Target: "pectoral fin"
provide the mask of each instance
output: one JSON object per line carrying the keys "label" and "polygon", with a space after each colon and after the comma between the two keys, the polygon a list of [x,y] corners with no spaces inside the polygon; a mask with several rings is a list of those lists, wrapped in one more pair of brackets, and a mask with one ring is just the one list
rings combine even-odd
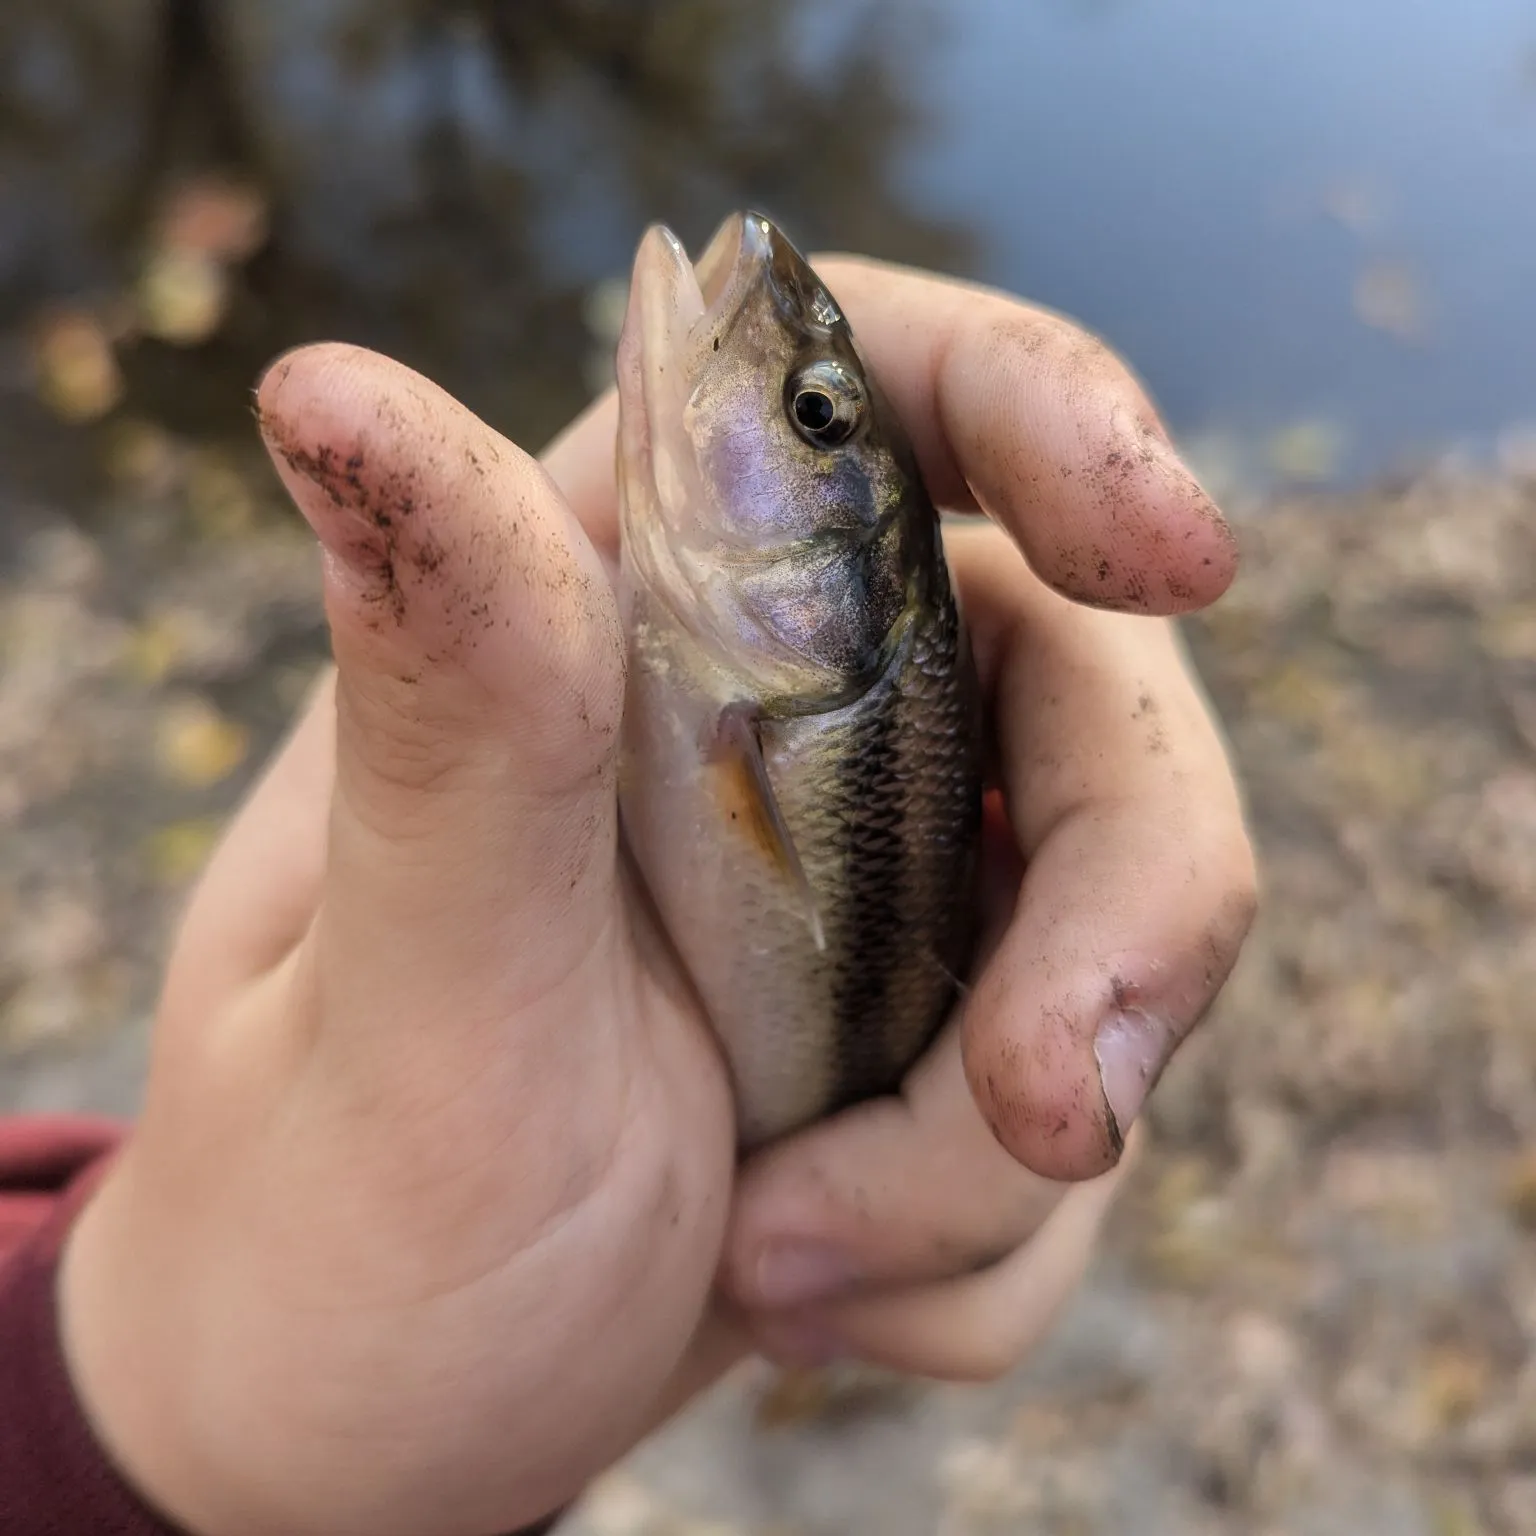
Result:
{"label": "pectoral fin", "polygon": [[778,803],[767,771],[754,705],[730,704],[721,711],[708,752],[719,776],[719,787],[723,807],[730,820],[741,828],[784,876],[798,896],[818,950],[826,950],[824,929],[813,891]]}

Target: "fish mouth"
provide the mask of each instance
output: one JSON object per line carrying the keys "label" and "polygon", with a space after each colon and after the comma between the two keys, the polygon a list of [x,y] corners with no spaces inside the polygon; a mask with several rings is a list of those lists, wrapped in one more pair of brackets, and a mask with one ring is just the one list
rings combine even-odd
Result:
{"label": "fish mouth", "polygon": [[711,325],[711,346],[763,288],[783,324],[797,331],[832,330],[843,317],[802,254],[775,224],[763,214],[747,211],[733,214],[724,221],[702,253],[695,270],[706,320]]}
{"label": "fish mouth", "polygon": [[766,297],[784,324],[800,327],[832,324],[837,312],[804,259],[769,218],[749,211],[738,211],[725,218],[695,264],[674,232],[660,223],[649,227],[640,241],[632,270],[629,297],[616,360],[620,413],[620,498],[637,512],[642,501],[667,522],[676,522],[686,498],[678,478],[687,474],[685,445],[673,425],[684,421],[697,384],[726,345],[734,322]]}
{"label": "fish mouth", "polygon": [[797,268],[814,284],[808,266],[771,221],[752,212],[735,212],[722,223],[694,264],[677,236],[663,224],[651,225],[642,237],[633,266],[627,323],[644,363],[652,370],[681,367],[691,375],[697,370],[702,341],[713,351],[759,286],[767,283],[781,310],[800,309],[799,295],[805,285]]}
{"label": "fish mouth", "polygon": [[843,317],[803,256],[769,218],[751,211],[733,212],[718,228],[695,264],[670,228],[656,223],[644,232],[634,263],[626,319],[620,342],[620,375],[634,384],[644,381],[647,396],[687,388],[725,343],[734,322],[764,290],[784,325],[801,332],[831,331]]}

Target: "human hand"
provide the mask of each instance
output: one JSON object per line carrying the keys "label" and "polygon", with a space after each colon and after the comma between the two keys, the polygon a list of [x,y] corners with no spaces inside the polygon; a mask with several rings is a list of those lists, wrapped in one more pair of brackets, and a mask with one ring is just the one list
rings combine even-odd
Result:
{"label": "human hand", "polygon": [[[929,489],[946,510],[990,513],[990,522],[951,525],[946,548],[972,633],[995,736],[997,792],[989,799],[986,901],[990,930],[967,1003],[897,1097],[859,1106],[756,1156],[739,1179],[722,1279],[725,1291],[746,1311],[757,1345],[787,1364],[847,1355],[915,1374],[954,1379],[993,1378],[1023,1359],[1078,1282],[1128,1159],[1121,1154],[1147,1090],[1223,985],[1253,919],[1256,877],[1237,789],[1208,707],[1170,625],[1158,616],[1193,611],[1220,596],[1235,573],[1235,549],[1218,513],[1172,451],[1150,403],[1120,362],[1074,325],[1004,295],[865,260],[815,260],[913,436]],[[602,447],[613,433],[612,401],[600,402],[553,447],[548,462],[601,550],[616,547],[616,502]]]}
{"label": "human hand", "polygon": [[727,1214],[734,1151],[729,1099],[719,1053],[617,863],[614,772],[624,664],[615,601],[603,565],[543,469],[445,395],[399,365],[349,347],[316,347],[279,361],[260,384],[257,411],[280,476],[325,549],[325,603],[338,665],[217,851],[191,902],[165,980],[141,1122],[72,1236],[61,1277],[65,1353],[101,1439],[149,1501],[199,1534],[485,1536],[545,1516],[654,1423],[701,1327]]}
{"label": "human hand", "polygon": [[[83,1397],[108,1445],[151,1497],[198,1530],[485,1532],[552,1509],[734,1355],[738,1341],[705,1309],[727,1217],[730,1130],[721,1065],[615,859],[611,760],[621,678],[612,597],[612,401],[599,403],[535,465],[413,374],[350,348],[297,353],[266,378],[259,400],[284,479],[328,550],[327,597],[339,667],[218,852],[193,902],[168,974],[143,1122],[71,1245],[64,1278],[65,1337]],[[864,1108],[770,1151],[746,1169],[722,1273],[762,1341],[791,1355],[808,1340],[933,1374],[991,1374],[1016,1358],[1085,1264],[1113,1177],[1078,1188],[1026,1243],[1063,1193],[1018,1162],[1070,1181],[1114,1162],[1091,1046],[1095,993],[1113,973],[1176,1033],[1221,977],[1179,978],[1187,933],[1230,909],[1223,964],[1246,926],[1246,848],[1219,745],[1163,628],[1073,607],[1047,591],[1001,532],[955,529],[951,545],[993,697],[1010,813],[1032,858],[1017,913],[1008,921],[1019,869],[996,838],[993,950],[960,1023],[916,1072],[905,1099]],[[1145,405],[1078,333],[960,287],[867,265],[827,265],[827,277],[916,435],[936,498],[956,506],[966,480],[1057,586],[1162,613],[1199,605],[1231,579],[1230,543],[1190,481],[1156,454]],[[761,1249],[795,1237],[842,1249],[869,1293],[830,1309],[785,1311],[766,1284]],[[1116,700],[1147,695],[1162,713],[1135,736],[1143,772],[1096,777],[1126,740]],[[1027,483],[1051,474],[1067,494],[1035,503]],[[1015,1256],[972,1280],[951,1278],[1007,1251]],[[1120,957],[1141,944],[1151,986]],[[1120,483],[1090,482],[1121,451]]]}

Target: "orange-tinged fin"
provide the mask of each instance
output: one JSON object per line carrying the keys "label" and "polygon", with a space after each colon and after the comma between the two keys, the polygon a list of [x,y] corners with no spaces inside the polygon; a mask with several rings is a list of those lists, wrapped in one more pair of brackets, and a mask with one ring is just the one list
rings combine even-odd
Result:
{"label": "orange-tinged fin", "polygon": [[717,721],[710,753],[717,775],[718,788],[725,813],[747,834],[796,890],[818,951],[826,950],[825,935],[815,896],[777,802],[765,763],[753,706],[741,704],[726,705]]}

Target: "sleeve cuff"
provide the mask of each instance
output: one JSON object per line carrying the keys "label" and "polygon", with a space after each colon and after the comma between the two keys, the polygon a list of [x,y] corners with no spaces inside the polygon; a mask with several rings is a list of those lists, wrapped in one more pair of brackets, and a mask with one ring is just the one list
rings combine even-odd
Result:
{"label": "sleeve cuff", "polygon": [[[59,1258],[72,1221],[105,1170],[109,1143],[104,1141],[96,1157],[66,1183],[48,1178],[51,1168],[29,1169],[59,1192],[0,1263],[0,1527],[10,1536],[65,1536],[88,1531],[104,1536],[185,1536],[145,1507],[111,1466],[86,1421],[66,1369],[59,1334],[55,1286]],[[58,1159],[61,1170],[76,1160],[64,1155]]]}
{"label": "sleeve cuff", "polygon": [[[145,1505],[111,1464],[86,1419],[65,1365],[56,1304],[58,1263],[72,1223],[105,1172],[122,1128],[101,1121],[58,1120],[28,1124],[0,1121],[0,1297],[0,1533],[17,1536],[187,1536]],[[559,1511],[543,1521],[507,1536],[542,1536],[555,1530],[567,1511]]]}

